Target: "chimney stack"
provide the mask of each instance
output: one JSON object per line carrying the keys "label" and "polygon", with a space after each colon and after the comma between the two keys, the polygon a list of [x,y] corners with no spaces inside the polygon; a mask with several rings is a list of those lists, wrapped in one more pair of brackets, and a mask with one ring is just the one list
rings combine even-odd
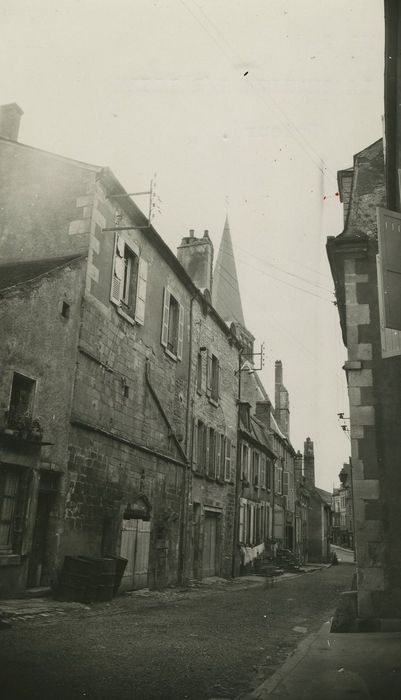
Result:
{"label": "chimney stack", "polygon": [[304,468],[305,486],[315,487],[315,470],[314,449],[314,445],[312,440],[308,436],[304,444]]}
{"label": "chimney stack", "polygon": [[14,141],[18,140],[19,129],[21,117],[23,113],[22,109],[15,103],[0,106],[0,137]]}
{"label": "chimney stack", "polygon": [[301,483],[303,478],[303,458],[302,453],[298,450],[295,457],[295,479],[296,483]]}
{"label": "chimney stack", "polygon": [[202,238],[195,237],[194,229],[189,229],[189,236],[183,238],[181,244],[177,250],[177,257],[182,266],[183,266],[195,285],[202,290],[208,289],[212,294],[213,258],[213,245],[210,239],[208,230],[205,230]]}
{"label": "chimney stack", "polygon": [[281,429],[289,439],[290,423],[289,394],[283,384],[283,371],[282,362],[279,360],[275,362],[275,416]]}

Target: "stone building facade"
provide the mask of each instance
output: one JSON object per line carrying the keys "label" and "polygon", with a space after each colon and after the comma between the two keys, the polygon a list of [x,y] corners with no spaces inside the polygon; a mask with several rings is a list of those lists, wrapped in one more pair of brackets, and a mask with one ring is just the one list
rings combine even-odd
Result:
{"label": "stone building facade", "polygon": [[[18,143],[16,126],[10,136],[9,123],[19,121],[19,109],[13,104],[0,112],[6,135],[0,138],[1,257],[4,262],[0,272],[1,312],[8,334],[3,339],[1,401],[5,412],[11,409],[10,397],[36,382],[34,414],[40,416],[44,439],[33,444],[10,439],[7,415],[1,434],[2,517],[1,596],[22,592],[26,586],[54,584],[65,555],[123,555],[129,560],[121,588],[168,585],[186,577],[231,573],[235,490],[238,340],[211,305],[211,291],[196,278],[196,286],[185,269],[130,198],[110,170],[61,157]],[[201,469],[194,444],[201,420],[211,442],[206,442],[206,460]],[[34,533],[39,532],[42,561],[32,571]],[[40,482],[52,487],[52,498],[40,509]],[[198,382],[200,364],[204,385]]]}
{"label": "stone building facade", "polygon": [[344,367],[346,371],[350,406],[351,461],[354,501],[355,542],[357,567],[357,616],[362,624],[376,628],[381,625],[381,620],[394,616],[401,617],[401,601],[398,593],[400,582],[400,562],[398,537],[400,485],[398,463],[400,448],[400,395],[397,378],[400,370],[401,336],[397,330],[386,325],[383,313],[386,291],[382,284],[382,264],[378,239],[389,225],[392,229],[395,224],[386,218],[386,183],[383,150],[383,141],[379,140],[354,157],[354,167],[339,174],[340,196],[344,206],[344,230],[338,237],[328,239],[327,249],[335,286],[343,338],[349,355]]}

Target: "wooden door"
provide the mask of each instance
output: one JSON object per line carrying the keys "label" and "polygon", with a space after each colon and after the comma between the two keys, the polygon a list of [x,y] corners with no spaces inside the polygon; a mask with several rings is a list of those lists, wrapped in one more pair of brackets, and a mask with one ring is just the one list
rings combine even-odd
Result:
{"label": "wooden door", "polygon": [[146,588],[148,584],[149,551],[150,541],[150,522],[137,519],[123,520],[120,555],[127,559],[127,563],[123,578],[120,587],[119,591]]}
{"label": "wooden door", "polygon": [[216,576],[216,561],[217,539],[217,517],[215,513],[206,512],[204,522],[203,550],[202,563],[202,573],[203,577]]}
{"label": "wooden door", "polygon": [[45,491],[39,491],[36,516],[32,544],[31,553],[29,559],[29,563],[27,585],[29,587],[36,587],[44,584],[43,575],[43,569],[45,562],[47,547],[47,540],[49,523],[49,519],[53,498],[53,494]]}

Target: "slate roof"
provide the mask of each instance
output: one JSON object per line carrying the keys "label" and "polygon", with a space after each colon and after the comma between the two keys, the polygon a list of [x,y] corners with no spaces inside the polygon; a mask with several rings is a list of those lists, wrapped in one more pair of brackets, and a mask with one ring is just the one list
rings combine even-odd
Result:
{"label": "slate roof", "polygon": [[317,487],[315,487],[315,490],[324,502],[331,506],[332,502],[332,495],[331,493]]}
{"label": "slate roof", "polygon": [[0,265],[0,290],[4,290],[22,283],[27,282],[63,266],[73,261],[83,257],[82,255],[71,255],[67,256],[45,259],[39,259],[27,261],[4,263]]}

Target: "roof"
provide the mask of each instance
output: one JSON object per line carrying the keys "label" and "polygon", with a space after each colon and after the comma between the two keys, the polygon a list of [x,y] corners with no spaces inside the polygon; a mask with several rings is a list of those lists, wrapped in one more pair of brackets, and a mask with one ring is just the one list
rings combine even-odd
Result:
{"label": "roof", "polygon": [[240,293],[232,242],[228,217],[226,217],[223,233],[214,270],[212,294],[214,306],[223,319],[229,323],[234,321],[240,323],[245,329],[245,324]]}
{"label": "roof", "polygon": [[317,492],[321,499],[329,505],[331,506],[332,500],[332,495],[331,493],[317,487],[315,487],[315,491]]}
{"label": "roof", "polygon": [[69,256],[47,259],[41,259],[19,262],[4,263],[0,265],[0,290],[4,290],[17,285],[24,283],[41,276],[47,273],[64,266],[69,263],[83,257],[82,255],[69,255]]}

